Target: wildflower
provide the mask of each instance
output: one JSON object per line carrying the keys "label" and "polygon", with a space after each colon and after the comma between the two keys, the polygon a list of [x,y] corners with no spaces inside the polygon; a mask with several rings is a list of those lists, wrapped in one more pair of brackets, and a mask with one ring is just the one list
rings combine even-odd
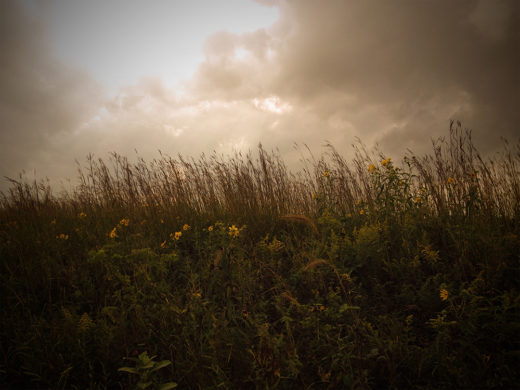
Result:
{"label": "wildflower", "polygon": [[109,237],[112,238],[116,238],[118,236],[117,233],[117,227],[114,227],[112,231],[110,232]]}
{"label": "wildflower", "polygon": [[210,232],[213,231],[214,227],[212,225],[208,227],[208,231]]}
{"label": "wildflower", "polygon": [[340,275],[342,276],[341,277],[347,281],[349,282],[353,282],[352,281],[351,277],[349,273],[344,273]]}
{"label": "wildflower", "polygon": [[66,234],[60,233],[62,234],[57,235],[56,238],[57,239],[68,240],[69,236]]}
{"label": "wildflower", "polygon": [[357,200],[357,205],[361,205],[362,201],[361,203],[361,200]]}
{"label": "wildflower", "polygon": [[316,194],[314,193],[312,193],[311,197],[313,198],[311,199],[316,199]]}
{"label": "wildflower", "polygon": [[447,184],[455,184],[455,179],[451,177],[450,176],[447,180]]}
{"label": "wildflower", "polygon": [[362,208],[359,213],[360,215],[364,215],[365,213],[365,212]]}
{"label": "wildflower", "polygon": [[229,230],[228,234],[233,238],[234,238],[238,237],[239,233],[239,229],[234,225],[233,225],[228,228]]}
{"label": "wildflower", "polygon": [[190,225],[186,224],[183,225],[183,230],[186,231],[190,229]]}
{"label": "wildflower", "polygon": [[85,218],[87,216],[86,213],[82,212],[81,211],[78,215],[79,218]]}
{"label": "wildflower", "polygon": [[193,296],[197,298],[201,298],[201,293],[200,292],[196,292],[192,294],[194,295]]}
{"label": "wildflower", "polygon": [[176,232],[174,233],[176,234],[170,234],[170,238],[175,240],[179,240],[181,238],[182,234],[182,232],[180,231]]}
{"label": "wildflower", "polygon": [[118,223],[122,226],[128,226],[129,224],[129,219],[126,219],[124,218]]}
{"label": "wildflower", "polygon": [[447,290],[443,288],[443,289],[440,290],[440,294],[439,294],[441,299],[444,301],[446,301],[448,298],[449,294]]}
{"label": "wildflower", "polygon": [[375,169],[375,168],[374,164],[370,164],[368,170],[369,168],[369,172],[372,173]]}
{"label": "wildflower", "polygon": [[93,321],[88,314],[87,312],[83,313],[78,322],[78,330],[81,332],[85,332],[95,326],[94,322]]}
{"label": "wildflower", "polygon": [[381,165],[385,166],[389,164],[391,162],[391,158],[386,158],[388,159],[385,159],[380,162],[381,164]]}
{"label": "wildflower", "polygon": [[420,197],[416,197],[414,200],[414,203],[418,203],[422,200],[421,199]]}
{"label": "wildflower", "polygon": [[168,241],[164,240],[160,245],[161,248],[165,248],[166,246],[166,242]]}
{"label": "wildflower", "polygon": [[329,175],[329,171],[327,170],[325,170],[323,174],[324,177],[328,177]]}
{"label": "wildflower", "polygon": [[322,311],[326,310],[325,309],[325,306],[321,305],[317,307],[317,310]]}

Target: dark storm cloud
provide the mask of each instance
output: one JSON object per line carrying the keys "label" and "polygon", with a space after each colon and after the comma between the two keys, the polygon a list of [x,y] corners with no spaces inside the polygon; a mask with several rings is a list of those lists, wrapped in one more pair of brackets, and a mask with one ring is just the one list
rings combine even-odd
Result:
{"label": "dark storm cloud", "polygon": [[291,126],[285,129],[296,140],[306,133],[299,129],[301,114],[317,119],[314,123],[320,127],[305,140],[316,145],[326,137],[342,141],[359,134],[369,145],[378,142],[390,152],[402,153],[408,146],[420,151],[429,149],[429,138],[446,134],[450,119],[461,120],[467,127],[472,128],[479,144],[489,150],[500,144],[499,135],[514,140],[518,135],[519,111],[516,107],[519,100],[519,38],[518,31],[519,3],[515,1],[417,1],[413,0],[387,1],[286,1],[266,2],[280,7],[280,21],[269,30],[269,37],[263,39],[264,51],[272,53],[271,58],[264,56],[251,63],[233,61],[233,53],[237,46],[249,47],[239,36],[221,33],[211,38],[206,44],[207,59],[200,67],[195,79],[199,96],[218,96],[229,99],[247,97],[247,92],[261,96],[276,95],[300,109]]}
{"label": "dark storm cloud", "polygon": [[15,177],[23,169],[32,170],[44,166],[44,172],[39,172],[40,176],[45,175],[45,170],[60,171],[61,156],[64,152],[56,148],[60,143],[60,138],[65,137],[93,112],[99,104],[100,92],[98,88],[87,76],[76,70],[67,68],[52,56],[52,49],[45,38],[45,31],[42,25],[23,10],[21,6],[13,1],[2,1],[0,8],[0,46],[2,53],[0,64],[0,116],[1,120],[0,141],[2,148],[0,155],[0,168],[3,182],[3,176]]}
{"label": "dark storm cloud", "polygon": [[[449,118],[459,118],[483,140],[489,139],[496,143],[497,133],[512,138],[518,135],[519,110],[515,107],[519,100],[519,70],[518,1],[407,1],[364,1],[328,1],[326,7],[322,2],[304,1],[282,2],[282,15],[292,27],[279,52],[282,71],[277,78],[279,94],[315,108],[319,115],[328,116],[335,114],[353,118],[356,127],[374,135],[383,145],[393,139],[405,144],[409,140],[421,141],[432,134],[445,132]],[[373,106],[383,121],[372,123],[367,117],[356,118],[362,110]],[[346,94],[347,100],[339,99],[336,108],[332,102],[319,103],[332,93]],[[395,129],[383,130],[393,124]]]}

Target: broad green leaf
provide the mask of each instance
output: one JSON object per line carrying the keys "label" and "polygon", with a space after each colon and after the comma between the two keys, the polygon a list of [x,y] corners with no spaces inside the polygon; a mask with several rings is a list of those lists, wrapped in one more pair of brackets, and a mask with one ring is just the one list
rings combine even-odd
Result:
{"label": "broad green leaf", "polygon": [[167,383],[161,384],[158,388],[158,390],[167,390],[175,388],[178,386],[177,383],[173,382],[169,382]]}
{"label": "broad green leaf", "polygon": [[119,371],[126,372],[134,374],[139,374],[138,370],[134,368],[130,367],[122,367],[117,370]]}
{"label": "broad green leaf", "polygon": [[169,366],[171,363],[172,362],[168,360],[164,360],[160,362],[157,362],[154,367],[151,371],[152,372],[153,372],[162,368]]}

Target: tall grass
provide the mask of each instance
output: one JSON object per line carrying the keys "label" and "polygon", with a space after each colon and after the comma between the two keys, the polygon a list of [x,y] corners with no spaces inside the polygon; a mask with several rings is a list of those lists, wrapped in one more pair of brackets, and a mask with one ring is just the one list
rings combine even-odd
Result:
{"label": "tall grass", "polygon": [[[108,161],[89,156],[86,165],[78,165],[79,184],[72,191],[55,194],[47,183],[16,181],[0,199],[0,302],[1,306],[0,381],[3,387],[68,388],[124,388],[149,385],[159,388],[161,382],[176,382],[183,388],[339,388],[437,388],[512,387],[518,385],[520,311],[519,278],[520,230],[520,144],[504,144],[503,153],[492,159],[482,157],[472,143],[471,134],[452,124],[448,138],[434,141],[430,155],[418,156],[410,152],[401,159],[367,152],[360,142],[355,148],[355,158],[348,160],[332,146],[317,159],[308,153],[299,172],[290,172],[279,155],[259,147],[256,153],[202,156],[198,160],[161,155],[157,160],[130,162],[126,157],[113,153]],[[152,364],[146,352],[165,360]],[[128,367],[127,357],[133,357],[137,368]]]}

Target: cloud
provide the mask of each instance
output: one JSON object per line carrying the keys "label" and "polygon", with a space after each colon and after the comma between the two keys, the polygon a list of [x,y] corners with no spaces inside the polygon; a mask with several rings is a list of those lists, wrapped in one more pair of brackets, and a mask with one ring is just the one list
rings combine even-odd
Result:
{"label": "cloud", "polygon": [[[513,140],[518,137],[519,112],[514,106],[519,99],[519,64],[515,54],[518,50],[518,3],[514,1],[421,2],[406,0],[396,2],[328,0],[326,5],[312,1],[267,1],[280,8],[280,20],[268,30],[260,30],[254,40],[241,35],[219,32],[206,41],[206,60],[200,65],[191,85],[191,90],[199,99],[252,100],[257,103],[273,97],[296,109],[286,112],[276,127],[285,132],[283,138],[319,146],[325,139],[338,141],[340,149],[350,144],[356,135],[369,145],[377,143],[387,152],[401,154],[409,147],[420,153],[430,150],[430,139],[447,134],[450,119],[458,119],[474,131],[475,139],[485,152],[491,152],[501,145],[500,135]],[[254,55],[237,57],[237,49]],[[308,131],[308,123],[317,127]]]}
{"label": "cloud", "polygon": [[[102,97],[101,90],[87,75],[78,70],[68,68],[53,58],[52,49],[46,40],[44,27],[21,9],[19,5],[12,1],[2,2],[0,17],[0,44],[3,54],[0,63],[0,113],[2,120],[0,135],[0,144],[2,148],[0,155],[1,175],[13,177],[23,169],[32,170],[42,166],[47,170],[61,172],[60,164],[64,162],[60,157],[62,153],[59,149],[60,139],[68,134],[97,109]],[[39,171],[39,176],[46,173]]]}
{"label": "cloud", "polygon": [[65,66],[56,59],[43,22],[27,13],[15,2],[2,2],[0,47],[6,54],[0,62],[0,113],[2,118],[0,166],[2,175],[13,175],[22,169],[39,168],[39,176],[74,176],[74,158],[82,160],[90,151],[103,158],[112,150],[131,156],[136,148],[145,159],[157,158],[157,149],[172,155],[179,153],[194,156],[204,153],[254,149],[260,141],[268,148],[277,148],[292,165],[299,157],[293,149],[294,142],[305,143],[318,152],[325,141],[329,141],[343,153],[348,153],[357,136],[369,146],[377,144],[388,154],[401,155],[408,147],[420,153],[430,150],[430,138],[446,135],[450,119],[459,119],[474,131],[474,138],[484,151],[492,152],[500,143],[499,135],[514,140],[518,138],[519,64],[515,56],[519,43],[518,21],[519,7],[516,1],[491,2],[474,0],[465,2],[400,0],[395,2],[365,0],[316,2],[308,0],[258,0],[262,4],[279,9],[280,19],[270,27],[246,33],[219,31],[209,37],[203,46],[204,58],[190,78],[173,91],[158,77],[151,75],[121,89],[109,98],[87,73]]}

